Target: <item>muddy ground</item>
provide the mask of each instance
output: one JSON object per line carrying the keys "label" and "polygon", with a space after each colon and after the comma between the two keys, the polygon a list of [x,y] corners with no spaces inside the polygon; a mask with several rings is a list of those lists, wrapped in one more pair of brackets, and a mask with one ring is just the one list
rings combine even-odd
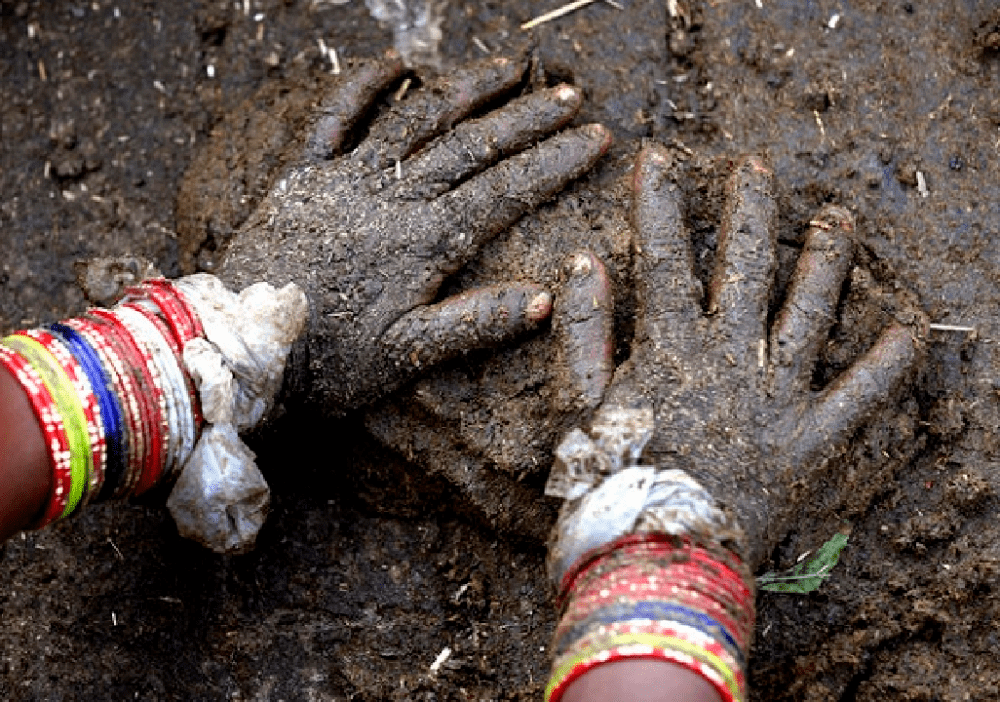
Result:
{"label": "muddy ground", "polygon": [[[549,75],[583,86],[589,98],[580,120],[600,120],[616,131],[616,147],[582,189],[617,182],[640,138],[653,138],[689,150],[697,162],[714,163],[740,151],[764,150],[777,170],[783,241],[794,242],[814,208],[831,199],[855,209],[866,250],[919,298],[935,323],[974,327],[976,332],[934,331],[923,381],[911,459],[875,490],[870,508],[853,520],[851,544],[824,588],[808,596],[762,594],[751,676],[755,700],[988,700],[1000,697],[1000,598],[998,423],[1000,419],[1000,226],[1000,17],[992,2],[678,1],[681,16],[671,20],[663,0],[621,0],[622,9],[600,2],[533,32],[535,51]],[[553,615],[538,541],[499,536],[461,505],[453,488],[377,444],[356,417],[315,433],[304,420],[275,427],[254,442],[274,491],[275,510],[252,555],[220,558],[178,538],[166,512],[155,504],[102,506],[67,524],[8,542],[0,566],[0,695],[11,700],[141,699],[426,700],[538,699],[545,679]],[[80,312],[85,303],[73,280],[75,260],[128,252],[150,256],[167,275],[181,273],[175,206],[180,179],[214,125],[264,82],[331,69],[317,45],[320,37],[343,58],[376,56],[391,44],[391,33],[370,18],[361,1],[135,2],[1,1],[0,6],[0,329],[30,326]],[[512,1],[449,4],[443,26],[445,62],[461,62],[524,45],[519,24],[550,4]],[[435,674],[429,667],[446,646],[452,653]]]}

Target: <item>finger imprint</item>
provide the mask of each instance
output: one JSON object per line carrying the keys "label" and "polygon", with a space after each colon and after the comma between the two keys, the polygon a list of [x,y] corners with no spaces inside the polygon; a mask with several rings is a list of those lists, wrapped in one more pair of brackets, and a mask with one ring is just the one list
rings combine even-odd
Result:
{"label": "finger imprint", "polygon": [[839,450],[857,428],[877,411],[893,400],[904,381],[908,378],[922,358],[923,344],[916,336],[913,328],[896,322],[883,331],[872,348],[862,356],[829,387],[822,393],[803,419],[802,429],[791,451],[794,464],[803,465],[817,460],[823,452]]}
{"label": "finger imprint", "polygon": [[841,288],[851,262],[853,251],[854,218],[847,209],[829,204],[814,218],[806,235],[803,250],[799,257],[786,300],[775,322],[772,332],[771,361],[774,391],[777,396],[786,398],[797,392],[807,389],[816,358],[833,322]]}
{"label": "finger imprint", "polygon": [[368,412],[365,421],[366,428],[382,443],[402,453],[407,460],[422,466],[430,472],[439,474],[459,488],[462,495],[485,519],[492,528],[503,533],[514,533],[543,543],[554,519],[550,507],[526,486],[494,470],[483,470],[482,464],[470,457],[464,447],[448,439],[446,435],[392,404]]}

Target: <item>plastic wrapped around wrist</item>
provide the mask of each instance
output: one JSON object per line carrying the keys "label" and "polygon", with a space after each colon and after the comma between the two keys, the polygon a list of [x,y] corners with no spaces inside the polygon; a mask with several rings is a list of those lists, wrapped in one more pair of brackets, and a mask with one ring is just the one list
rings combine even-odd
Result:
{"label": "plastic wrapped around wrist", "polygon": [[686,535],[720,543],[741,540],[739,529],[705,489],[683,470],[637,465],[643,450],[654,430],[653,413],[650,409],[611,409],[601,411],[593,423],[590,436],[578,429],[571,431],[555,451],[557,459],[546,486],[545,494],[566,499],[549,545],[547,565],[550,577],[558,586],[569,569],[589,552],[626,535],[637,533],[660,533],[678,536]]}
{"label": "plastic wrapped around wrist", "polygon": [[167,504],[180,532],[185,537],[194,539],[218,553],[241,553],[253,547],[258,532],[265,522],[269,506],[269,487],[255,464],[255,456],[242,441],[231,424],[217,424],[205,429],[186,467],[174,487]]}
{"label": "plastic wrapped around wrist", "polygon": [[557,457],[545,493],[566,499],[549,545],[547,568],[557,587],[561,616],[553,642],[554,663],[545,698],[547,702],[560,702],[566,689],[589,671],[606,663],[637,658],[662,660],[684,667],[708,681],[726,702],[741,702],[746,699],[745,663],[754,621],[752,578],[739,552],[743,533],[699,482],[682,470],[640,465],[642,453],[654,430],[654,413],[648,409],[604,409],[598,413],[589,434],[577,429],[570,432],[556,450]]}
{"label": "plastic wrapped around wrist", "polygon": [[200,274],[177,280],[176,285],[200,318],[206,337],[190,340],[182,350],[185,367],[197,386],[207,427],[202,433],[166,504],[181,534],[221,554],[250,550],[266,517],[270,491],[254,461],[254,454],[240,441],[237,431],[252,428],[264,417],[279,390],[289,349],[304,327],[308,305],[303,291],[292,283],[278,290],[266,283],[257,283],[237,294],[228,290],[216,276]]}

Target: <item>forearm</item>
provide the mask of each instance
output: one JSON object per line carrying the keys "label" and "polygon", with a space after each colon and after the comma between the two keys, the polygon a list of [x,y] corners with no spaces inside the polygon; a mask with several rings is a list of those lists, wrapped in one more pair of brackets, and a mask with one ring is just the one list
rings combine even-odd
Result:
{"label": "forearm", "polygon": [[48,453],[40,427],[27,396],[21,386],[4,367],[0,364],[0,541],[4,541],[15,533],[28,527],[40,514],[51,488],[51,469]]}
{"label": "forearm", "polygon": [[2,497],[0,501],[0,537],[7,538],[18,530],[39,528],[76,514],[89,503],[140,495],[159,485],[174,485],[167,505],[181,533],[218,551],[229,552],[250,547],[267,511],[268,488],[237,433],[258,424],[279,388],[288,347],[303,326],[306,302],[295,285],[278,290],[266,284],[253,285],[237,295],[212,276],[200,275],[173,281],[152,278],[135,287],[112,309],[90,308],[85,315],[37,329],[19,331],[0,339],[0,368],[4,369],[0,391]]}
{"label": "forearm", "polygon": [[721,697],[713,686],[702,677],[679,665],[659,660],[637,658],[613,662],[594,668],[581,676],[568,687],[562,698],[563,702],[620,702],[625,699],[631,702],[721,702]]}
{"label": "forearm", "polygon": [[[548,702],[602,702],[605,693],[615,692],[627,699],[626,691],[648,687],[643,699],[741,702],[746,699],[745,665],[753,623],[753,594],[738,560],[715,544],[704,545],[686,536],[649,533],[626,535],[593,552],[586,554],[562,580],[563,606],[553,645],[555,660],[547,692]],[[687,696],[700,690],[705,693],[698,697],[676,696],[682,690]],[[576,696],[566,696],[575,686]],[[704,685],[697,685],[692,678],[699,678]]]}
{"label": "forearm", "polygon": [[184,370],[181,355],[184,344],[201,334],[189,308],[174,288],[166,284],[135,293],[132,300],[111,310],[93,308],[81,317],[36,329],[18,331],[0,340],[0,361],[4,382],[0,411],[5,414],[3,463],[4,491],[3,538],[21,529],[42,527],[77,513],[88,503],[140,494],[161,482],[173,479],[191,454],[198,432],[201,415],[192,378]]}

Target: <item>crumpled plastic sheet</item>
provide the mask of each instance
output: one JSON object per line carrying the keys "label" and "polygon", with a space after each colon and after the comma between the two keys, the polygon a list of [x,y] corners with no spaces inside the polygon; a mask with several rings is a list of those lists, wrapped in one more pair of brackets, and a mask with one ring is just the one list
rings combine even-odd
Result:
{"label": "crumpled plastic sheet", "polygon": [[277,290],[268,283],[257,283],[237,294],[227,289],[217,277],[206,274],[198,274],[174,281],[200,316],[206,337],[187,342],[183,350],[183,361],[198,389],[206,425],[166,503],[181,535],[192,539],[219,553],[238,553],[251,550],[267,515],[271,493],[255,462],[255,457],[237,433],[253,427],[265,416],[281,386],[285,363],[292,344],[304,328],[309,304],[302,290],[293,283]]}
{"label": "crumpled plastic sheet", "polygon": [[241,553],[253,548],[258,532],[266,520],[269,506],[269,487],[255,463],[255,456],[244,444],[231,424],[220,424],[207,427],[166,503],[181,534],[206,546],[217,553]]}
{"label": "crumpled plastic sheet", "polygon": [[394,45],[408,68],[429,67],[440,70],[441,64],[439,46],[443,36],[441,28],[445,3],[439,0],[364,0],[370,13],[374,18],[391,26],[394,34]]}
{"label": "crumpled plastic sheet", "polygon": [[638,465],[642,452],[654,432],[653,410],[612,409],[601,411],[593,424],[589,435],[578,428],[569,432],[556,450],[556,461],[545,488],[545,495],[565,499],[550,545],[547,565],[550,578],[558,585],[568,570],[589,552],[626,535],[652,532],[680,535],[733,530],[732,524],[705,488],[683,470]]}

